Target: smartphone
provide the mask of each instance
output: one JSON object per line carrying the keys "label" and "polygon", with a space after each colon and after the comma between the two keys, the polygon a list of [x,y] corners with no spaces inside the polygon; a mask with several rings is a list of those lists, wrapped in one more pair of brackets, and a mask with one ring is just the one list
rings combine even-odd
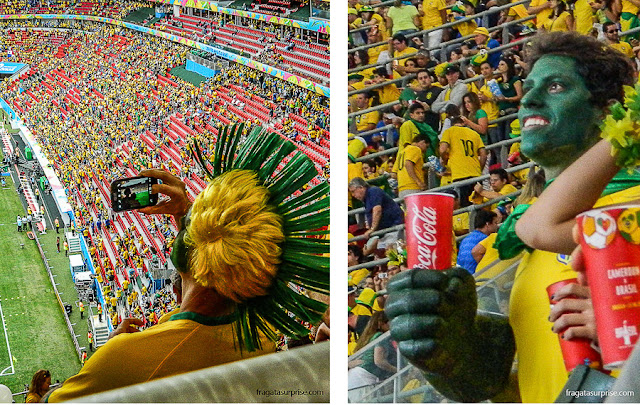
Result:
{"label": "smartphone", "polygon": [[378,278],[380,279],[384,279],[388,278],[388,273],[384,272],[380,272],[379,274],[378,272]]}
{"label": "smartphone", "polygon": [[158,179],[149,177],[139,176],[136,177],[120,179],[113,181],[111,185],[111,194],[112,210],[118,212],[142,208],[158,204],[158,194],[152,193],[152,185],[161,183]]}

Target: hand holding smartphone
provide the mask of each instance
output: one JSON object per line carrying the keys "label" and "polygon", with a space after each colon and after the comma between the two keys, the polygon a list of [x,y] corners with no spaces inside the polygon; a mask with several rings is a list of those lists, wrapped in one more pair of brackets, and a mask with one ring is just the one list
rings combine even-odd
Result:
{"label": "hand holding smartphone", "polygon": [[156,205],[158,202],[158,194],[152,192],[152,186],[161,182],[157,179],[152,177],[136,176],[138,177],[127,178],[115,180],[111,185],[111,195],[112,207],[114,211],[119,212],[130,210],[143,208]]}

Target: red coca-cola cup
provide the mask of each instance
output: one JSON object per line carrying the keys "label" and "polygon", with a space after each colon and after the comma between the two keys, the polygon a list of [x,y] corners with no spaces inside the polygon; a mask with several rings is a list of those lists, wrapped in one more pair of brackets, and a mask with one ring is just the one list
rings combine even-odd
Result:
{"label": "red coca-cola cup", "polygon": [[[567,371],[570,372],[578,365],[583,364],[596,369],[602,369],[602,360],[599,353],[591,347],[591,340],[582,338],[576,338],[569,340],[565,340],[561,338],[566,329],[558,332],[560,345],[565,365]],[[552,284],[547,287],[551,308],[559,302],[551,298],[558,290],[568,284],[577,283],[577,279],[569,279]],[[569,299],[578,297],[572,296],[568,296]]]}
{"label": "red coca-cola cup", "polygon": [[420,193],[407,196],[404,201],[406,205],[405,226],[408,258],[407,262],[408,268],[417,268],[443,270],[451,267],[452,244],[453,210],[454,199],[452,195],[443,193]]}
{"label": "red coca-cola cup", "polygon": [[591,210],[582,214],[577,217],[580,234],[580,242],[585,260],[586,272],[592,297],[598,337],[605,369],[616,369],[621,367],[629,356],[638,338],[638,329],[640,321],[640,206],[631,205]]}

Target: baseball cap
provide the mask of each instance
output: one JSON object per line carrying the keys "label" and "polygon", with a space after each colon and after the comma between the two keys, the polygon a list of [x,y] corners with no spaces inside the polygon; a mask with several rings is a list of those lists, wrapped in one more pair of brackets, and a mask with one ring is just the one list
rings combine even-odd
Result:
{"label": "baseball cap", "polygon": [[456,72],[460,73],[460,69],[458,65],[455,65],[451,64],[445,68],[444,73],[447,74]]}

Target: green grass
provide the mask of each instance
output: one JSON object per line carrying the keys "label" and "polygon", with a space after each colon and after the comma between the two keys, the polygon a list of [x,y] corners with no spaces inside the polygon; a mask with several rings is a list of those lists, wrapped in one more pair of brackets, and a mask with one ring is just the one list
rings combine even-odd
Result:
{"label": "green grass", "polygon": [[[8,189],[0,189],[0,250],[0,300],[6,324],[11,353],[14,359],[15,374],[7,376],[0,376],[0,383],[9,387],[14,393],[22,391],[25,384],[29,383],[34,372],[41,368],[50,369],[53,380],[63,380],[77,373],[80,368],[80,364],[53,289],[35,242],[27,238],[26,233],[17,231],[14,223],[18,214],[23,215],[24,211],[16,193],[11,178],[7,178]],[[9,366],[4,333],[0,328],[0,370]],[[22,402],[22,397],[13,397],[18,402]],[[24,243],[24,250],[19,246]],[[55,237],[53,251],[55,253]]]}

